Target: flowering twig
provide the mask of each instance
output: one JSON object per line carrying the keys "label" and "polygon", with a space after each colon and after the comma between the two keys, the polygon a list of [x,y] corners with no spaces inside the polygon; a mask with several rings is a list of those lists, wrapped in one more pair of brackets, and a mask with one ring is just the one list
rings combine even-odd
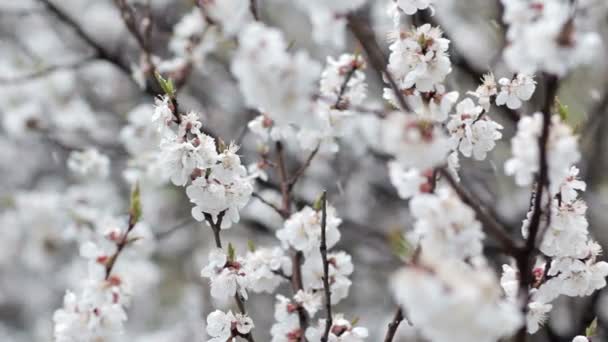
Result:
{"label": "flowering twig", "polygon": [[[537,177],[536,186],[534,193],[534,199],[527,240],[524,248],[516,259],[518,267],[520,271],[520,282],[519,295],[522,300],[522,311],[526,314],[529,294],[528,286],[532,284],[533,280],[532,269],[534,264],[533,261],[535,254],[537,241],[541,239],[540,229],[541,217],[543,213],[543,199],[545,188],[549,187],[547,145],[549,137],[552,113],[551,113],[554,102],[559,86],[558,77],[553,75],[545,75],[546,81],[546,90],[545,99],[542,110],[543,116],[543,122],[542,131],[538,141],[539,155],[539,172]],[[525,323],[518,334],[518,341],[525,341],[526,329]],[[546,214],[550,216],[550,206],[548,205]]]}
{"label": "flowering twig", "polygon": [[320,250],[323,266],[323,281],[326,306],[326,317],[325,330],[321,340],[323,342],[327,342],[332,323],[333,324],[331,306],[331,291],[329,279],[329,263],[327,257],[326,231],[327,221],[327,193],[325,190],[321,197],[321,210],[322,214],[321,221],[321,231]]}
{"label": "flowering twig", "polygon": [[128,225],[127,229],[120,240],[117,244],[117,249],[115,253],[107,260],[106,266],[105,279],[108,280],[118,257],[122,251],[126,246],[129,242],[128,236],[135,226],[141,217],[142,212],[141,207],[139,184],[136,184],[131,192]]}
{"label": "flowering twig", "polygon": [[[204,213],[205,220],[209,223],[213,232],[216,245],[217,248],[222,248],[221,236],[220,235],[221,229],[221,225],[226,211],[221,211],[217,216],[215,223],[211,214]],[[236,304],[239,310],[242,314],[246,314],[246,311],[243,300],[237,291],[234,296]],[[251,333],[249,333],[243,336],[245,338],[250,342],[254,342],[254,339]]]}
{"label": "flowering twig", "polygon": [[408,111],[409,107],[402,92],[394,79],[387,69],[385,57],[375,38],[374,33],[367,21],[357,16],[351,14],[347,16],[348,26],[361,45],[367,55],[371,65],[378,75],[380,79],[386,78],[389,84],[392,89],[399,104],[402,109]]}

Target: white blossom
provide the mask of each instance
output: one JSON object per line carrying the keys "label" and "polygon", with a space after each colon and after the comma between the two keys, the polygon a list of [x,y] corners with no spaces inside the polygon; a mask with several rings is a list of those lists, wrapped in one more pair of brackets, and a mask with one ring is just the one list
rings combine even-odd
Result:
{"label": "white blossom", "polygon": [[418,241],[422,249],[430,253],[436,253],[447,258],[464,259],[481,255],[483,234],[480,222],[476,220],[474,211],[466,205],[452,192],[446,188],[440,188],[433,194],[421,194],[414,197],[410,203],[410,209],[412,216],[416,219],[411,236],[414,241]]}
{"label": "white blossom", "polygon": [[207,320],[207,332],[212,338],[207,341],[210,342],[223,342],[230,341],[237,334],[245,335],[249,334],[254,327],[254,324],[251,318],[246,315],[240,314],[241,313],[233,314],[231,310],[226,313],[219,310],[216,310],[208,315]]}
{"label": "white blossom", "polygon": [[262,24],[256,22],[246,26],[239,34],[239,47],[232,62],[231,70],[239,82],[239,86],[247,106],[260,110],[268,115],[279,125],[296,124],[302,124],[306,122],[308,113],[312,105],[311,97],[314,92],[315,83],[320,72],[320,65],[314,61],[304,52],[298,52],[294,55],[287,53],[287,44],[281,32],[276,29],[266,27]]}
{"label": "white blossom", "polygon": [[104,179],[109,175],[110,159],[105,155],[101,153],[95,148],[89,148],[82,151],[72,151],[67,161],[68,168],[75,174],[83,178]]}
{"label": "white blossom", "polygon": [[[318,250],[321,242],[321,221],[322,215],[321,211],[317,211],[310,207],[306,206],[301,210],[293,214],[285,222],[283,227],[275,234],[285,248],[290,247],[302,252],[309,253]],[[336,214],[335,209],[331,206],[327,206],[326,239],[327,248],[331,248],[337,243],[340,238],[340,234],[338,227],[342,221]]]}
{"label": "white blossom", "polygon": [[465,157],[473,157],[478,160],[482,160],[486,158],[488,152],[492,150],[495,146],[495,141],[500,139],[502,135],[500,131],[503,127],[485,115],[481,106],[476,106],[472,100],[468,98],[458,103],[456,113],[452,115],[450,120],[446,126],[450,134],[451,144],[461,152]]}
{"label": "white blossom", "polygon": [[[341,314],[336,314],[332,320],[332,324],[329,335],[327,340],[333,342],[361,342],[365,341],[369,334],[367,329],[363,327],[353,327],[351,323]],[[306,339],[311,342],[320,342],[325,330],[326,323],[326,319],[320,319],[318,325],[309,327],[306,331]]]}
{"label": "white blossom", "polygon": [[398,6],[404,13],[408,15],[412,15],[421,10],[427,9],[432,7],[433,0],[394,0]]}
{"label": "white blossom", "polygon": [[211,296],[219,300],[225,300],[237,294],[244,298],[248,298],[246,290],[249,284],[249,279],[246,273],[246,263],[245,259],[239,258],[236,260],[229,260],[225,252],[220,249],[213,249],[209,255],[209,263],[201,272],[201,276],[210,279],[211,289]]}
{"label": "white blossom", "polygon": [[[515,176],[516,183],[521,186],[529,185],[532,183],[534,174],[539,171],[539,138],[542,132],[543,118],[543,113],[536,113],[532,116],[528,116],[521,119],[518,123],[517,135],[512,140],[512,149],[513,157],[505,163],[505,170],[507,174]],[[559,188],[561,181],[568,176],[570,166],[579,160],[580,154],[577,148],[577,138],[573,136],[571,128],[561,122],[559,116],[554,115],[551,120],[547,145],[547,158],[549,179],[552,189],[551,193],[555,193]]]}
{"label": "white blossom", "polygon": [[280,276],[291,276],[291,261],[289,257],[285,255],[281,248],[276,247],[274,248],[263,248],[257,249],[253,252],[249,252],[245,257],[246,262],[244,271],[248,279],[248,288],[255,292],[266,292],[273,293],[284,279]]}
{"label": "white blossom", "polygon": [[239,148],[235,145],[231,145],[218,156],[218,163],[212,166],[204,173],[198,177],[186,188],[186,192],[191,202],[196,205],[192,208],[192,214],[195,219],[199,221],[205,221],[205,214],[210,214],[215,223],[220,214],[224,212],[224,217],[222,221],[222,228],[229,228],[233,222],[238,222],[240,218],[239,212],[248,202],[251,196],[253,189],[250,178],[247,177],[247,170],[241,163],[240,158],[236,153]]}
{"label": "white blossom", "polygon": [[429,121],[420,120],[408,115],[401,113],[395,112],[390,114],[382,123],[382,136],[380,137],[383,148],[389,153],[395,156],[396,161],[399,162],[402,167],[407,168],[413,167],[421,170],[426,170],[445,163],[449,149],[449,139],[443,132],[440,127]]}
{"label": "white blossom", "polygon": [[499,81],[501,88],[496,98],[496,104],[499,106],[505,105],[510,109],[519,109],[522,105],[522,101],[528,101],[532,96],[536,88],[536,83],[532,77],[524,74],[518,74],[514,79],[510,80],[506,78],[501,78]]}
{"label": "white blossom", "polygon": [[414,265],[401,269],[391,280],[391,289],[397,301],[408,314],[409,318],[425,338],[437,342],[493,342],[501,338],[514,334],[521,325],[522,320],[517,304],[503,298],[498,283],[491,270],[483,267],[472,267],[456,260],[446,259],[432,261],[422,255],[422,265]]}
{"label": "white blossom", "polygon": [[395,40],[389,47],[391,51],[389,58],[388,70],[395,79],[400,89],[404,89],[415,88],[422,92],[429,92],[434,90],[435,86],[443,82],[445,78],[452,70],[450,61],[447,53],[450,41],[442,37],[442,31],[436,27],[432,27],[429,23],[419,27],[414,32],[395,32]]}

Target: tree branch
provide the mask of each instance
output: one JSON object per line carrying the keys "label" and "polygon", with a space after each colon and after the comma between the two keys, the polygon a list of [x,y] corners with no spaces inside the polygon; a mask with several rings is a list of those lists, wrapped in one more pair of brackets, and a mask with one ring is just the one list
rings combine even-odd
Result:
{"label": "tree branch", "polygon": [[327,219],[327,192],[324,191],[321,198],[322,211],[321,226],[321,233],[320,250],[323,267],[323,281],[326,306],[326,319],[325,330],[320,342],[327,342],[330,330],[333,323],[331,307],[331,290],[329,280],[329,263],[327,257],[326,231]]}

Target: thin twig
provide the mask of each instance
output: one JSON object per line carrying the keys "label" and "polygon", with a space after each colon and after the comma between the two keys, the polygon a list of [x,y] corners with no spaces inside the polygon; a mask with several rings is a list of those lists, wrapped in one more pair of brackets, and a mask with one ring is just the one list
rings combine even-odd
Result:
{"label": "thin twig", "polygon": [[399,326],[401,322],[402,322],[404,318],[403,314],[402,309],[399,308],[396,312],[393,318],[389,324],[388,325],[388,330],[385,336],[384,342],[392,342]]}
{"label": "thin twig", "polygon": [[327,257],[326,231],[327,221],[327,192],[324,191],[321,198],[322,211],[321,226],[321,233],[320,250],[323,266],[323,281],[326,306],[326,315],[325,330],[321,340],[323,342],[327,342],[330,330],[333,323],[331,307],[331,290],[329,278],[329,263]]}
{"label": "thin twig", "polygon": [[288,218],[289,214],[285,212],[280,208],[274,204],[265,199],[259,194],[254,192],[253,194],[252,192],[252,197],[254,197],[267,206],[271,208],[276,212],[284,219]]}
{"label": "thin twig", "polygon": [[294,186],[295,186],[299,179],[305,172],[311,164],[313,160],[319,151],[321,145],[319,143],[315,148],[309,155],[303,165],[296,171],[292,177],[288,182],[288,191],[292,191]]}
{"label": "thin twig", "polygon": [[[208,213],[204,213],[205,220],[209,223],[213,232],[216,245],[217,248],[222,248],[221,236],[220,235],[221,229],[221,225],[226,211],[224,210],[219,213],[215,222],[214,223],[212,215]],[[234,296],[235,301],[239,310],[242,314],[246,314],[245,306],[243,300],[237,291]],[[243,336],[248,342],[254,342],[253,334],[249,333]]]}

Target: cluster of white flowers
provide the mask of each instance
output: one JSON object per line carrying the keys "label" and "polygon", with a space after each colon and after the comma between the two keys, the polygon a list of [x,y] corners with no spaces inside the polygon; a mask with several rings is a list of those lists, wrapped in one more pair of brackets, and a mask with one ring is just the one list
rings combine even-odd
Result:
{"label": "cluster of white flowers", "polygon": [[495,148],[495,142],[503,137],[500,131],[503,127],[488,117],[481,106],[476,105],[471,99],[467,98],[459,103],[456,108],[456,113],[450,116],[450,120],[447,124],[447,128],[450,134],[450,138],[453,148],[459,150],[465,157],[472,157],[478,160],[482,160],[486,159],[487,153]]}
{"label": "cluster of white flowers", "polygon": [[[219,35],[215,26],[209,24],[205,19],[198,8],[194,8],[189,12],[183,16],[181,20],[176,24],[169,45],[172,52],[177,56],[184,58],[190,58],[196,61],[202,60],[205,56],[216,48],[217,42]],[[214,1],[214,3],[225,3],[225,1],[218,2]]]}
{"label": "cluster of white flowers", "polygon": [[254,327],[254,324],[251,318],[243,314],[233,314],[230,310],[227,313],[217,310],[207,316],[207,332],[211,338],[207,342],[218,342],[233,341],[234,338],[238,336],[243,336],[249,334]]}
{"label": "cluster of white flowers", "polygon": [[296,0],[295,3],[301,8],[307,12],[311,21],[313,28],[312,36],[317,43],[332,45],[338,47],[343,47],[346,33],[345,31],[346,25],[346,15],[351,12],[363,6],[367,0],[336,0],[332,1],[318,0]]}
{"label": "cluster of white flowers", "polygon": [[423,336],[434,342],[460,342],[477,341],[492,342],[511,335],[521,326],[522,321],[520,311],[516,304],[510,302],[502,296],[502,292],[493,271],[485,266],[466,264],[456,259],[447,258],[443,259],[426,258],[424,250],[422,255],[416,263],[399,271],[392,279],[391,286],[397,302],[405,309],[412,324],[418,328]]}
{"label": "cluster of white flowers", "polygon": [[[321,212],[307,206],[295,213],[285,221],[283,228],[277,231],[277,238],[281,241],[284,248],[290,247],[296,250],[309,254],[317,251],[320,245],[322,229],[321,224],[322,217]],[[327,248],[333,247],[340,240],[340,234],[338,227],[343,220],[336,216],[336,212],[334,208],[330,206],[327,209],[326,240]]]}
{"label": "cluster of white flowers", "polygon": [[[574,165],[564,170],[564,163],[574,163],[579,159],[575,140],[567,127],[554,117],[550,130],[550,136],[547,144],[550,184],[549,197],[542,198],[545,205],[549,203],[550,219],[543,212],[539,223],[543,233],[538,248],[542,254],[538,257],[532,272],[533,282],[526,320],[529,333],[535,333],[544,322],[552,307],[551,302],[561,295],[576,297],[588,296],[606,286],[606,276],[608,276],[608,263],[597,260],[602,251],[602,247],[589,237],[588,224],[585,214],[588,207],[577,192],[586,190],[586,184],[577,178],[579,171]],[[508,297],[515,302],[519,285],[519,271],[508,265],[503,265],[503,273],[501,283]],[[530,221],[532,210],[522,224],[522,235],[528,239]],[[533,118],[525,118],[530,124],[534,120],[543,120],[539,113]],[[538,165],[537,150],[529,162]],[[528,145],[538,141],[538,137],[531,139]],[[522,140],[516,145],[514,141],[514,154],[516,146],[521,147]],[[531,145],[527,149],[537,149],[536,145]],[[527,175],[530,179],[533,175]]]}
{"label": "cluster of white flowers", "polygon": [[[209,21],[220,26],[223,34],[226,36],[234,36],[248,23],[253,20],[249,5],[249,0],[224,0],[222,1],[208,0],[199,1],[202,11]],[[198,15],[202,18],[201,12]]]}
{"label": "cluster of white flowers", "polygon": [[347,121],[352,119],[357,107],[361,105],[367,96],[367,85],[365,81],[365,74],[362,70],[366,67],[362,57],[350,54],[342,54],[337,60],[331,57],[327,57],[327,64],[321,75],[319,94],[320,99],[315,102],[314,109],[315,117],[311,118],[314,122],[298,132],[299,143],[303,149],[312,150],[322,143],[325,149],[334,152],[338,152],[338,146],[335,142],[335,138],[341,137],[346,129]]}
{"label": "cluster of white flowers", "polygon": [[469,93],[478,99],[479,105],[483,107],[487,112],[490,108],[492,99],[495,99],[497,107],[505,105],[511,110],[519,109],[522,105],[524,101],[528,101],[532,96],[536,88],[536,82],[533,76],[520,73],[513,77],[513,79],[503,78],[499,79],[497,84],[494,74],[490,73],[483,76],[482,83],[475,91]]}
{"label": "cluster of white flowers", "polygon": [[408,236],[411,242],[417,241],[420,247],[427,253],[437,253],[439,257],[462,260],[480,256],[482,251],[482,241],[484,234],[481,229],[481,223],[475,219],[475,213],[447,188],[440,188],[433,194],[421,194],[414,197],[410,203],[410,211],[416,220],[414,228]]}
{"label": "cluster of white flowers", "polygon": [[503,19],[508,26],[507,38],[509,42],[504,51],[504,57],[506,62],[512,70],[520,72],[533,73],[542,71],[557,75],[563,76],[571,69],[581,64],[588,63],[592,60],[594,51],[597,51],[602,42],[600,36],[594,32],[585,32],[581,30],[581,23],[585,22],[586,18],[577,16],[580,9],[585,7],[584,2],[560,0],[548,0],[536,2],[532,2],[525,0],[501,0],[505,9]]}
{"label": "cluster of white flowers", "polygon": [[404,168],[416,168],[421,170],[425,170],[442,165],[445,161],[449,151],[449,138],[440,127],[430,121],[421,119],[398,112],[394,112],[389,114],[383,123],[382,137],[382,143],[385,150],[390,154],[395,156],[395,160]]}
{"label": "cluster of white flowers", "polygon": [[[206,221],[205,214],[211,215],[214,222],[218,220],[219,216],[223,214],[222,228],[229,228],[233,222],[238,222],[240,217],[239,212],[248,202],[253,190],[251,179],[247,174],[247,170],[241,163],[240,157],[236,153],[239,147],[233,144],[225,147],[222,142],[219,147],[213,138],[201,132],[202,125],[197,114],[192,112],[186,115],[174,114],[171,100],[166,96],[156,102],[156,108],[152,118],[162,135],[158,165],[165,175],[170,178],[174,185],[187,186],[186,192],[191,201],[195,206],[192,210],[193,217],[199,221]],[[176,121],[180,123],[174,125]]]}
{"label": "cluster of white flowers", "polygon": [[435,90],[436,86],[442,83],[447,75],[451,72],[452,68],[448,53],[450,41],[442,36],[442,31],[437,27],[433,27],[429,24],[425,24],[414,31],[404,31],[399,30],[393,33],[394,42],[390,46],[391,53],[389,57],[388,71],[391,73],[398,85],[400,90],[407,90],[414,87],[421,92],[430,92]]}
{"label": "cluster of white flowers", "polygon": [[[524,117],[518,122],[517,133],[512,140],[512,149],[513,157],[505,163],[505,170],[507,174],[515,176],[516,183],[521,186],[530,185],[534,178],[534,174],[539,171],[539,160],[540,156],[539,147],[539,138],[542,132],[543,124],[543,113],[536,113],[531,116]],[[546,145],[549,181],[551,185],[552,193],[556,192],[562,180],[569,175],[570,166],[576,163],[580,157],[577,145],[577,139],[573,134],[571,128],[561,121],[559,115],[553,115],[550,123],[548,140]]]}
{"label": "cluster of white flowers", "polygon": [[[363,342],[368,336],[368,329],[361,327],[354,327],[352,323],[343,317],[343,315],[337,315],[333,319],[327,341],[336,342]],[[321,342],[326,326],[326,320],[322,319],[317,327],[312,327],[306,330],[306,339],[311,342]]]}
{"label": "cluster of white flowers", "polygon": [[136,224],[131,230],[126,230],[124,222],[122,226],[112,226],[100,235],[95,235],[92,240],[84,242],[80,247],[80,253],[87,261],[87,273],[84,281],[80,284],[81,288],[74,292],[69,290],[65,294],[63,307],[57,310],[53,316],[55,340],[59,342],[111,340],[116,338],[123,333],[123,325],[127,318],[126,309],[130,304],[132,294],[148,285],[149,277],[142,276],[142,272],[149,272],[150,270],[146,259],[153,250],[151,234],[146,224],[142,222]]}
{"label": "cluster of white flowers", "polygon": [[288,52],[288,46],[281,31],[267,27],[260,23],[256,22],[246,26],[239,34],[239,45],[232,63],[231,69],[237,80],[247,106],[257,109],[266,114],[280,127],[285,127],[290,124],[305,125],[311,112],[315,83],[321,70],[319,63],[311,59],[306,52],[300,51],[293,55]]}
{"label": "cluster of white flowers", "polygon": [[271,249],[264,248],[248,253],[245,257],[231,256],[227,255],[225,251],[221,249],[215,249],[210,252],[208,264],[201,272],[201,276],[210,279],[212,297],[219,300],[225,300],[237,294],[243,299],[247,299],[247,289],[256,292],[266,292],[273,293],[284,279],[283,277],[287,277],[291,275],[291,262],[282,249],[278,248]]}
{"label": "cluster of white flowers", "polygon": [[110,161],[108,157],[97,150],[98,149],[91,148],[81,151],[73,151],[70,155],[67,164],[68,168],[76,175],[83,178],[92,178],[103,179],[107,177],[109,173]]}

